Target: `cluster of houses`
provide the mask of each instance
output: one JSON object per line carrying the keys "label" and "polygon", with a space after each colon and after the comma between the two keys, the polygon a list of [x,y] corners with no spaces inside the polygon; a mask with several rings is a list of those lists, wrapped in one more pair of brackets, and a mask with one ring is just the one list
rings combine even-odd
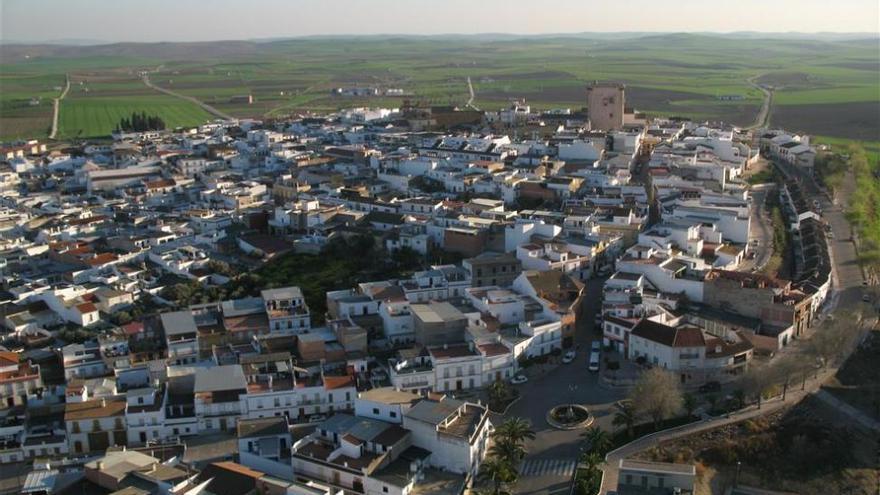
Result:
{"label": "cluster of houses", "polygon": [[[809,138],[768,131],[753,135],[731,127],[665,119],[649,121],[625,106],[622,85],[591,87],[589,102],[598,112],[564,110],[536,113],[523,103],[497,113],[405,103],[400,109],[355,109],[270,124],[251,120],[215,122],[189,129],[114,135],[114,140],[49,149],[34,140],[0,149],[0,261],[3,349],[0,353],[0,463],[50,459],[27,479],[35,493],[56,493],[66,483],[93,483],[113,493],[247,493],[310,494],[461,493],[478,472],[492,428],[485,405],[455,398],[458,393],[513,379],[531,360],[559,354],[573,345],[573,334],[599,324],[608,358],[675,371],[687,387],[731,378],[745,371],[755,353],[774,353],[811,326],[829,290],[830,266],[821,217],[807,207],[795,184],[777,192],[797,237],[795,277],[788,281],[758,273],[754,260],[752,191],[742,178],[762,149],[783,161],[809,168]],[[225,300],[178,303],[167,290],[183,282],[210,288],[230,282],[230,266],[253,267],[288,253],[319,253],[336,237],[370,236],[387,252],[406,250],[424,258],[456,261],[430,264],[402,278],[366,281],[317,295],[326,300],[326,314],[312,314],[301,287],[271,287]],[[195,469],[174,452],[192,436],[220,433],[237,435],[239,458]],[[588,298],[602,299],[601,312],[585,320],[581,304]],[[511,138],[510,126],[527,127],[529,139]],[[599,291],[585,289],[596,277],[604,281]]]}

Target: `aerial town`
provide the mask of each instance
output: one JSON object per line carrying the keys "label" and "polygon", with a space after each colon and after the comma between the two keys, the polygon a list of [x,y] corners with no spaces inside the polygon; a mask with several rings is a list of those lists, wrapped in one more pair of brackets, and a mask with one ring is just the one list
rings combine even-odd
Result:
{"label": "aerial town", "polygon": [[821,150],[807,136],[764,126],[751,128],[646,114],[630,107],[625,85],[597,81],[583,91],[583,109],[534,110],[523,100],[498,109],[430,105],[412,98],[398,108],[356,108],[279,120],[221,119],[195,127],[141,132],[118,129],[109,140],[78,140],[59,147],[35,139],[5,143],[0,152],[0,263],[2,311],[0,466],[4,493],[48,494],[185,495],[453,495],[467,493],[700,494],[706,467],[691,458],[651,458],[652,432],[683,428],[691,434],[787,409],[810,396],[870,430],[878,423],[819,389],[876,322],[871,281],[858,267],[841,201],[818,185],[813,167]]}
{"label": "aerial town", "polygon": [[[3,147],[2,198],[2,444],[0,463],[30,463],[17,479],[22,494],[53,494],[86,483],[95,494],[460,494],[484,483],[481,473],[503,462],[504,442],[522,442],[523,420],[551,424],[531,441],[556,445],[556,458],[518,463],[517,485],[527,494],[570,483],[580,464],[575,430],[597,431],[632,428],[638,414],[662,423],[680,412],[653,395],[687,397],[689,415],[708,422],[767,397],[777,363],[801,349],[801,360],[785,362],[789,398],[814,388],[844,341],[825,348],[807,345],[823,320],[854,318],[854,301],[842,301],[835,287],[862,284],[831,244],[845,222],[829,200],[807,187],[817,153],[806,135],[646,116],[628,107],[624,85],[596,83],[585,90],[585,110],[532,111],[523,101],[493,112],[406,103],[403,108],[358,108],[282,122],[220,121],[176,131],[114,133],[112,142],[47,151],[46,143],[29,141]],[[602,468],[601,487],[622,492],[629,483],[695,493],[695,465],[615,457]],[[286,284],[283,259],[303,260],[333,274],[329,283]],[[776,276],[773,228],[769,203],[782,213],[791,263],[786,280]],[[774,168],[782,181],[747,181],[757,167]]]}

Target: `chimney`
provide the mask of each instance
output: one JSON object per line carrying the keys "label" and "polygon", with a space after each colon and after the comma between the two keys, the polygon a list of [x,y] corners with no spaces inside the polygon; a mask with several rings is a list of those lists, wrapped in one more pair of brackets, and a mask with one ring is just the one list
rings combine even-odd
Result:
{"label": "chimney", "polygon": [[102,471],[104,466],[104,465],[103,461],[100,461],[100,460],[96,462],[96,468],[98,471]]}

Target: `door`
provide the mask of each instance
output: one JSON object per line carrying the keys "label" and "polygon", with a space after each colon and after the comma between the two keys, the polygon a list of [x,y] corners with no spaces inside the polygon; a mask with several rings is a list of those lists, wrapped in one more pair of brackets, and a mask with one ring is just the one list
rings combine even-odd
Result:
{"label": "door", "polygon": [[220,421],[220,430],[222,431],[226,431],[227,429],[227,419],[225,418],[221,418]]}
{"label": "door", "polygon": [[456,390],[462,390],[463,387],[462,380],[457,380],[456,383]]}
{"label": "door", "polygon": [[146,432],[140,432],[139,434],[139,438],[141,443],[145,443],[147,439],[147,437]]}

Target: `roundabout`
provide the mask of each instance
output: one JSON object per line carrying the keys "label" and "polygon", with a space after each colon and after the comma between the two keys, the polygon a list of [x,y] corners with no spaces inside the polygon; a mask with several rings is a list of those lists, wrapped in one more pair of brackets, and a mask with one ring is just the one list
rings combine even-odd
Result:
{"label": "roundabout", "polygon": [[571,430],[585,428],[589,427],[594,421],[594,417],[591,415],[586,407],[578,404],[562,404],[554,407],[549,410],[546,415],[546,420],[549,425],[557,429],[564,430]]}

